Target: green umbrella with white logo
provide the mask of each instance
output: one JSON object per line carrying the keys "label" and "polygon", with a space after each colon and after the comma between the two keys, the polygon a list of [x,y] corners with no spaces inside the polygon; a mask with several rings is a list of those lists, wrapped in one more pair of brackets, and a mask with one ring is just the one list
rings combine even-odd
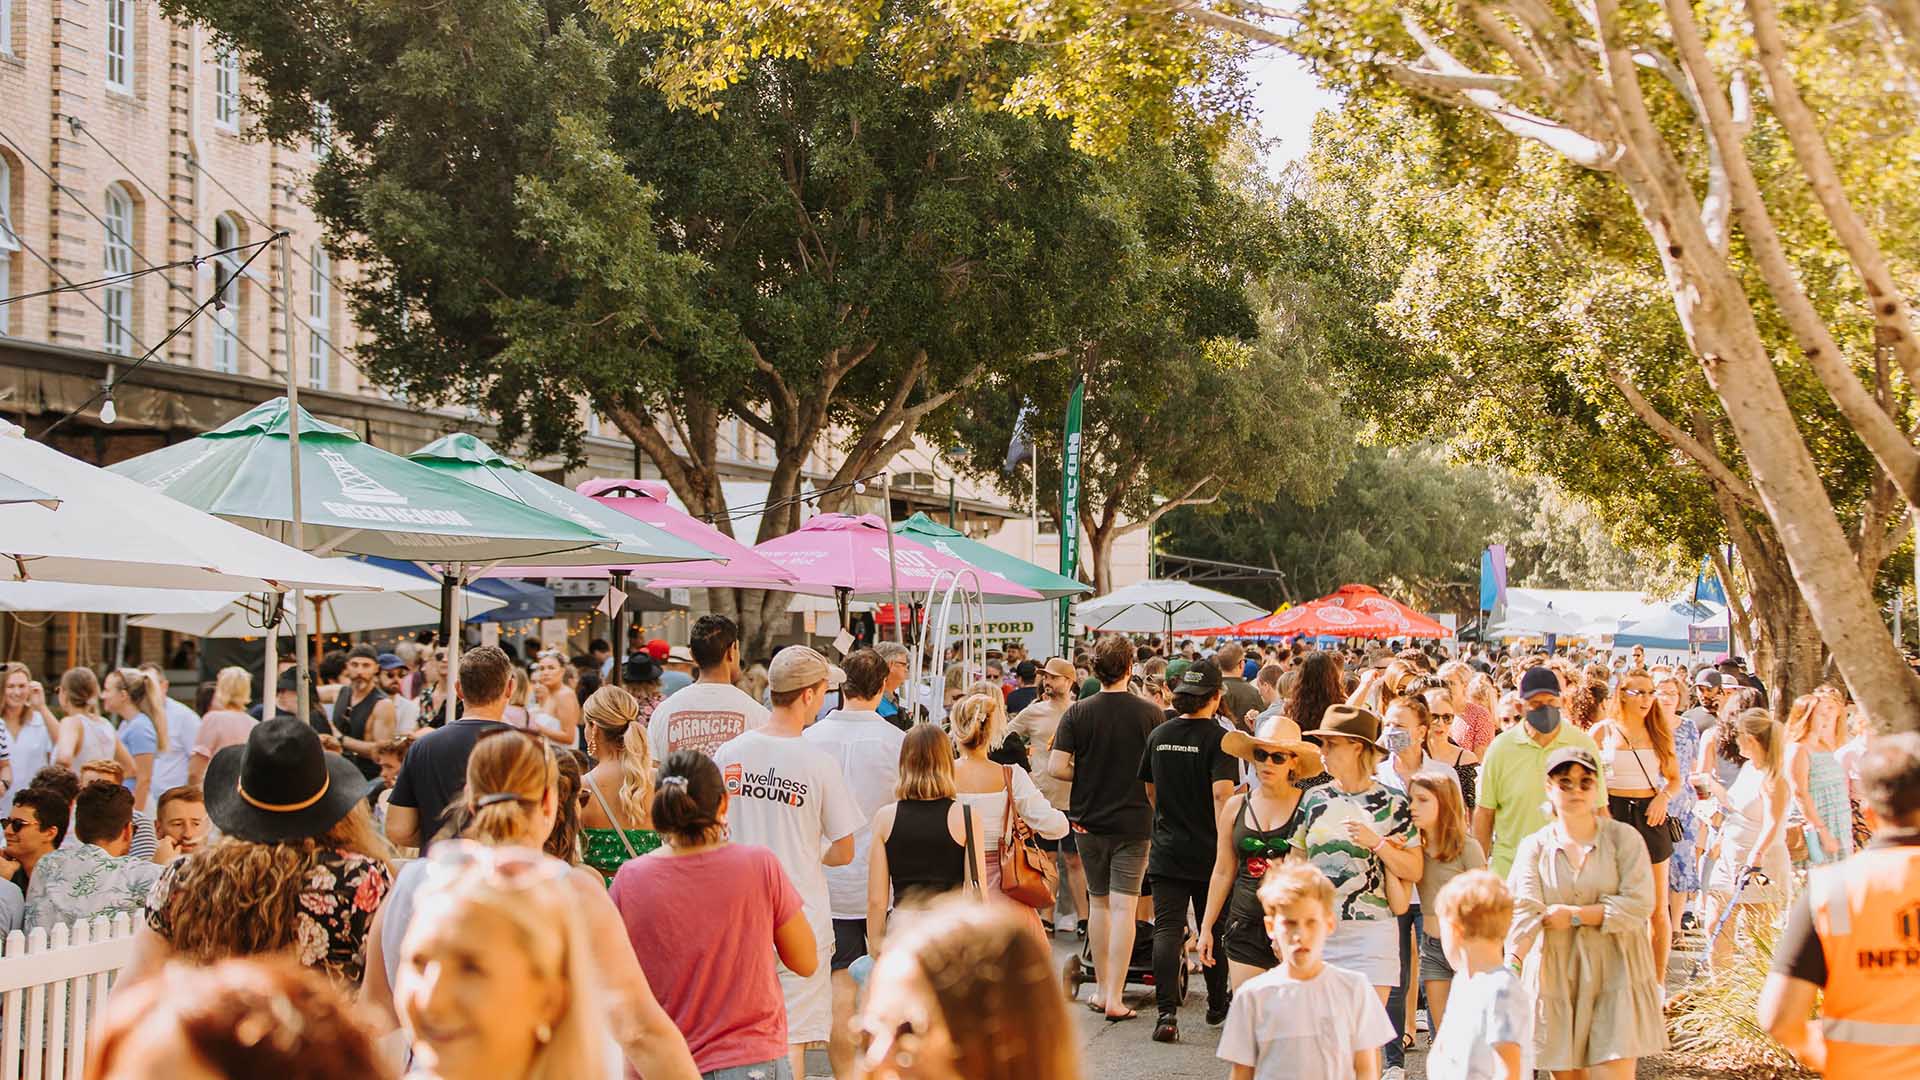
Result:
{"label": "green umbrella with white logo", "polygon": [[987,571],[1032,590],[1049,600],[1092,592],[1091,586],[996,549],[935,521],[924,513],[917,513],[893,527],[897,535],[910,538],[981,570]]}
{"label": "green umbrella with white logo", "polygon": [[[589,564],[604,562],[620,542],[577,522],[539,511],[519,501],[486,491],[364,442],[353,431],[315,419],[302,409],[299,418],[303,537],[306,548],[320,554],[359,554],[453,566],[471,566],[504,560]],[[292,510],[287,399],[275,397],[201,436],[116,464],[111,469],[186,504],[283,541],[290,540]]]}
{"label": "green umbrella with white logo", "polygon": [[637,564],[650,562],[724,560],[724,557],[652,525],[610,509],[595,500],[531,472],[469,433],[455,433],[443,437],[407,455],[409,460],[445,475],[587,528],[617,541],[617,559],[600,559],[601,563]]}

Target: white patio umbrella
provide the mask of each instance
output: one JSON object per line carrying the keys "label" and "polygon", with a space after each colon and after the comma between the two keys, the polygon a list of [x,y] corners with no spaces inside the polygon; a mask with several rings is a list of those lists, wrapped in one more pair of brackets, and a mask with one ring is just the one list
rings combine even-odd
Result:
{"label": "white patio umbrella", "polygon": [[1230,595],[1182,581],[1163,579],[1149,579],[1075,605],[1076,618],[1085,629],[1129,633],[1173,633],[1233,625],[1266,615],[1267,610]]}
{"label": "white patio umbrella", "polygon": [[334,564],[182,504],[137,482],[93,466],[26,437],[21,427],[0,421],[0,472],[32,478],[33,485],[60,501],[56,510],[35,501],[0,505],[0,580],[227,591],[278,591],[300,587],[336,591],[365,589],[357,575],[345,576]]}
{"label": "white patio umbrella", "polygon": [[[318,634],[341,634],[434,624],[440,620],[441,583],[354,561],[370,580],[381,582],[381,592],[325,594],[310,590],[303,596],[310,609],[302,612],[302,632]],[[230,597],[212,608],[157,607],[130,621],[137,626],[169,630],[210,638],[246,637],[261,634],[270,598],[251,594]],[[458,601],[466,615],[481,614],[505,606],[506,601],[468,589],[461,589]]]}

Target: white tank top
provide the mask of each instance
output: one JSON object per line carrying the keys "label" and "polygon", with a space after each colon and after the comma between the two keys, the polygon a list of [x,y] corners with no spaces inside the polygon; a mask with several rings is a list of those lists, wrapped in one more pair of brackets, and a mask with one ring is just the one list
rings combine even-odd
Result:
{"label": "white tank top", "polygon": [[1657,749],[1651,748],[1637,748],[1613,747],[1605,750],[1602,755],[1606,771],[1606,782],[1609,792],[1619,789],[1660,791],[1666,788],[1666,780],[1662,773]]}

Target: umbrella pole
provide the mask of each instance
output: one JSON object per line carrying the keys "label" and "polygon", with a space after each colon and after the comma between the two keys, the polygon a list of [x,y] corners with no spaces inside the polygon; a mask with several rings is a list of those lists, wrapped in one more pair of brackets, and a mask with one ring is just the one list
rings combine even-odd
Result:
{"label": "umbrella pole", "polygon": [[889,580],[891,607],[894,617],[893,624],[895,643],[904,643],[904,632],[902,626],[894,534],[892,529],[890,471],[883,471],[881,475],[889,566]]}
{"label": "umbrella pole", "polygon": [[456,720],[457,678],[460,638],[454,605],[456,595],[455,586],[462,583],[463,572],[461,567],[449,566],[451,573],[443,572],[443,626],[448,627],[444,641],[448,656],[446,669],[443,680],[447,690],[443,724],[450,725]]}
{"label": "umbrella pole", "polygon": [[[614,609],[611,621],[612,650],[614,658],[609,685],[624,686],[624,665],[626,654],[626,636],[625,627],[630,616],[624,602]],[[622,570],[612,571],[609,587],[610,592],[625,593],[629,572]]]}
{"label": "umbrella pole", "polygon": [[[294,359],[293,314],[293,285],[291,273],[290,233],[283,230],[279,233],[281,282],[283,290],[283,337],[285,344],[285,373],[287,388],[290,467],[292,546],[305,552],[302,506],[301,461],[299,427],[299,388]],[[296,715],[302,724],[310,723],[309,657],[306,640],[299,632],[300,610],[304,602],[304,590],[295,588],[295,601]],[[263,709],[263,715],[272,715]]]}

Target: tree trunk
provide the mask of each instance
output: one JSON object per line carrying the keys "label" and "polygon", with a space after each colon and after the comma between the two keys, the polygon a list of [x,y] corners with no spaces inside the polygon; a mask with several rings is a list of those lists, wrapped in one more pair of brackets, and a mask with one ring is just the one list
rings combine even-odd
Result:
{"label": "tree trunk", "polygon": [[1808,606],[1796,588],[1780,589],[1757,585],[1753,593],[1755,638],[1751,669],[1767,685],[1769,710],[1783,722],[1793,701],[1823,683],[1826,670],[1825,647]]}

